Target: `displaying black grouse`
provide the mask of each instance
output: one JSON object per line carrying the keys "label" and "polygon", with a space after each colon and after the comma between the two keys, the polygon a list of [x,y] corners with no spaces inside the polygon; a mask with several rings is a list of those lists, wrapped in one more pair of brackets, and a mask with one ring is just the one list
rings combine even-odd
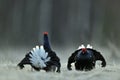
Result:
{"label": "displaying black grouse", "polygon": [[103,62],[101,63],[102,67],[105,67],[106,66],[106,62],[104,58],[101,54],[101,53],[91,48],[93,47],[89,45],[87,45],[86,49],[84,45],[82,45],[77,49],[79,50],[77,50],[73,53],[72,54],[68,59],[67,69],[70,70],[72,70],[71,65],[73,63],[75,63],[75,69],[78,70],[86,70],[84,71],[93,70],[91,69],[95,68],[96,61],[99,60]]}
{"label": "displaying black grouse", "polygon": [[[36,47],[32,49],[34,50],[32,50],[28,53],[26,55],[18,65],[20,68],[21,69],[23,69],[25,64],[32,65],[30,66],[36,70],[36,71],[45,70],[46,72],[51,71],[55,71],[56,70],[56,72],[60,72],[60,69],[61,65],[59,57],[58,57],[54,51],[52,51],[52,50],[49,43],[48,34],[47,32],[44,32],[44,44],[40,46],[36,46]],[[57,68],[57,70],[55,69]]]}

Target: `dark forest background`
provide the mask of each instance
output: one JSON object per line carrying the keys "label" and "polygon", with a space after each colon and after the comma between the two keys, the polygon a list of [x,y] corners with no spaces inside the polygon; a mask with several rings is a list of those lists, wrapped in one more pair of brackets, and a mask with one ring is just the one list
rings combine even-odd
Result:
{"label": "dark forest background", "polygon": [[62,47],[67,46],[73,46],[77,47],[81,44],[87,44],[89,43],[93,45],[109,46],[109,42],[119,47],[120,45],[120,34],[119,36],[120,30],[120,0],[0,0],[0,47],[9,46],[15,47],[18,46],[34,46],[38,44],[42,44],[43,37],[42,33],[47,30],[49,33],[50,43],[51,41],[52,46]]}

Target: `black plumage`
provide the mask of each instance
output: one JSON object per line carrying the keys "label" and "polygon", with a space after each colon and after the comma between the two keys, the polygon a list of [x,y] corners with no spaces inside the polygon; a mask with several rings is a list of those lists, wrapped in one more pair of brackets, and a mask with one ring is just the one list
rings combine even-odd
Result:
{"label": "black plumage", "polygon": [[72,70],[71,65],[73,63],[75,63],[75,69],[78,70],[82,70],[80,71],[85,70],[85,71],[92,70],[94,68],[95,68],[96,61],[99,60],[103,62],[101,63],[102,67],[105,67],[106,66],[106,62],[104,58],[101,54],[101,53],[91,48],[85,48],[87,50],[83,53],[82,49],[84,48],[80,48],[80,49],[77,50],[73,53],[72,54],[68,59],[67,68],[68,70]]}
{"label": "black plumage", "polygon": [[[26,55],[21,61],[18,65],[20,68],[21,69],[25,68],[24,67],[24,65],[27,65],[25,64],[30,65],[32,65],[30,66],[36,70],[36,71],[45,70],[46,72],[51,71],[55,71],[56,70],[56,72],[60,72],[61,62],[60,64],[60,59],[56,54],[51,48],[49,43],[48,34],[47,32],[44,32],[44,43],[42,47],[42,44],[39,48],[39,46],[37,46],[32,50],[26,54]],[[55,69],[57,68],[57,70]]]}

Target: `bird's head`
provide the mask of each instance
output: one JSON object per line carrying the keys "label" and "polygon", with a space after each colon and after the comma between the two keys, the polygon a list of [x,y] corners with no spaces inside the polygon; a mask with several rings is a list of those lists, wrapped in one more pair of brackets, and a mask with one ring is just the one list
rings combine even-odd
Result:
{"label": "bird's head", "polygon": [[45,51],[47,51],[47,52],[51,50],[51,49],[48,36],[48,32],[43,32],[44,38],[43,39],[43,43]]}
{"label": "bird's head", "polygon": [[82,48],[82,53],[86,53],[87,49],[86,48]]}

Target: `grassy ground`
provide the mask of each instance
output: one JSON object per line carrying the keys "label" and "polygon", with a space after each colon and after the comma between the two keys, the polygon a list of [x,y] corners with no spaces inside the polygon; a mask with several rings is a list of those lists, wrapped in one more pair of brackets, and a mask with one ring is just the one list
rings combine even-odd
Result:
{"label": "grassy ground", "polygon": [[[24,57],[27,50],[14,50],[8,49],[6,50],[1,50],[0,55],[0,80],[120,80],[120,75],[119,77],[120,71],[120,65],[118,64],[114,64],[110,62],[110,59],[107,58],[111,55],[108,53],[107,51],[105,55],[104,55],[106,59],[108,64],[107,65],[105,68],[101,68],[100,65],[101,64],[97,64],[95,69],[91,71],[86,72],[82,71],[76,71],[75,72],[74,67],[73,65],[73,69],[72,71],[68,71],[66,67],[67,60],[70,55],[71,54],[60,54],[59,52],[58,56],[61,58],[61,62],[62,66],[61,69],[61,73],[53,73],[51,72],[47,73],[44,71],[37,72],[35,71],[31,71],[31,67],[29,66],[24,66],[26,67],[22,70],[20,70],[20,69],[16,67],[17,63],[19,63],[20,60]],[[72,52],[72,49],[70,52],[69,50],[65,52],[63,51],[60,52],[63,53],[61,52],[67,53]],[[112,58],[111,60],[112,61]]]}

